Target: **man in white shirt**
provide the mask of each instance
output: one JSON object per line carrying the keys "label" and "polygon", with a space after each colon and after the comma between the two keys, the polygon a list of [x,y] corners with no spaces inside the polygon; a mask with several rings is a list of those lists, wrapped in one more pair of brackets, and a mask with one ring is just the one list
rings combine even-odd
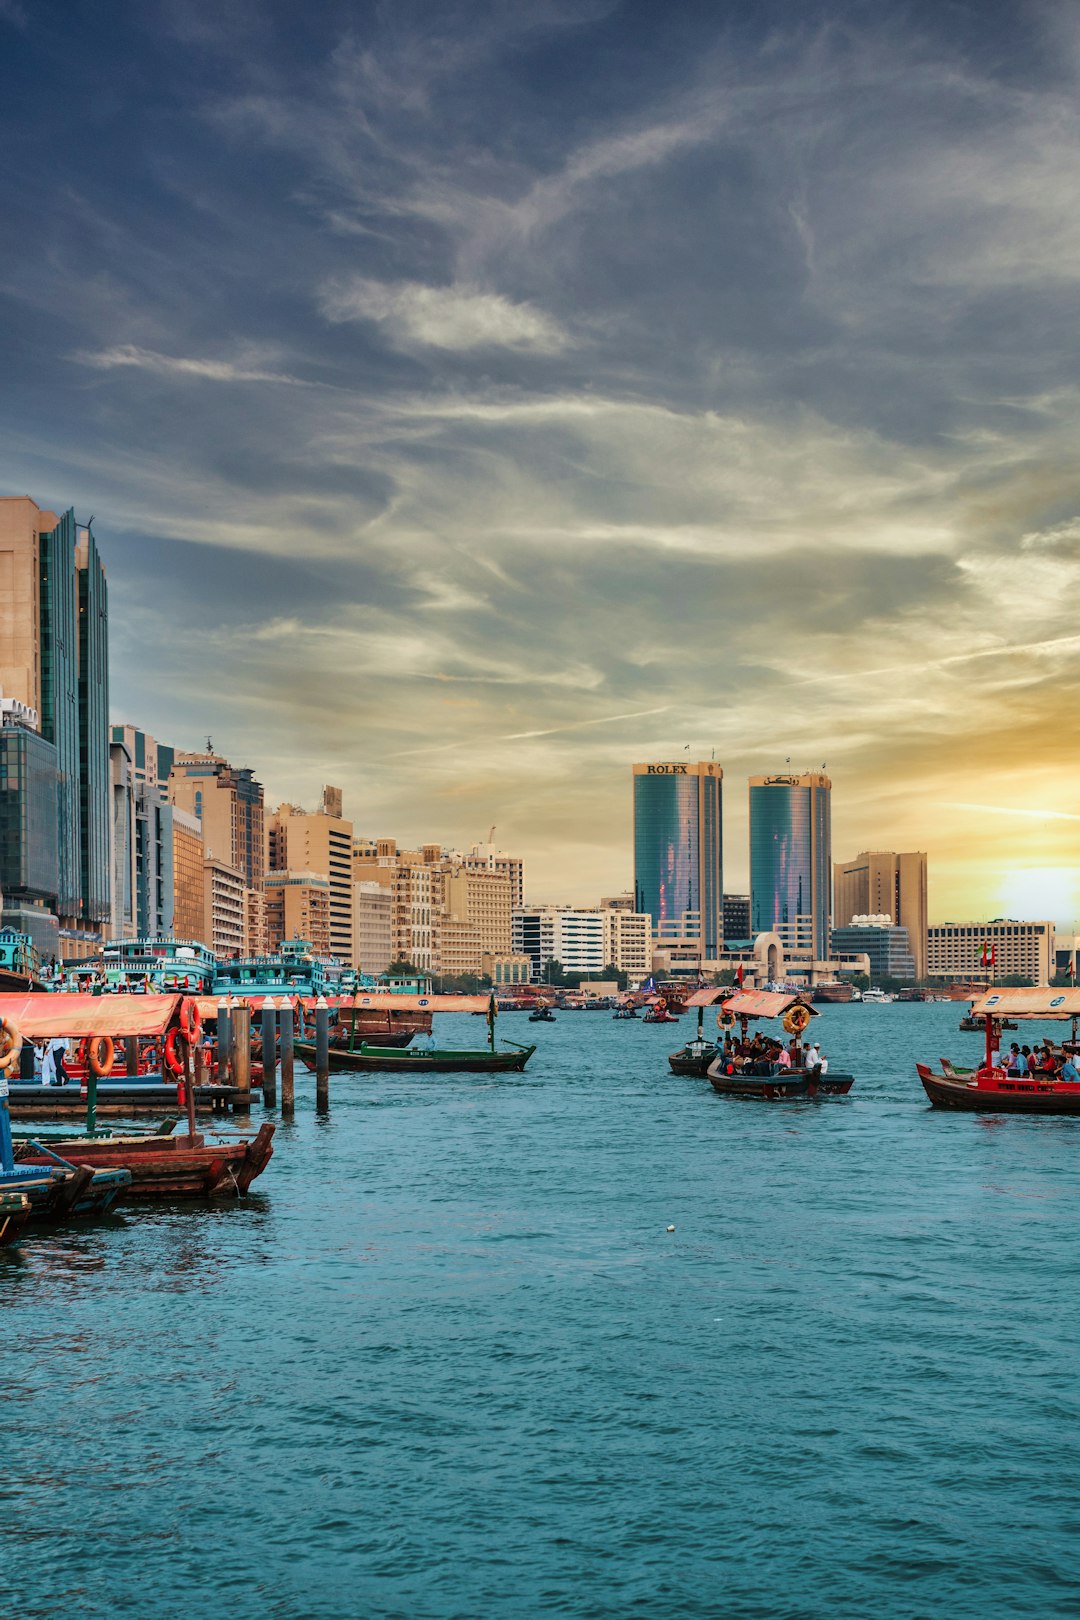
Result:
{"label": "man in white shirt", "polygon": [[820,1051],[816,1042],[805,1048],[804,1063],[805,1070],[812,1070],[818,1068],[821,1062]]}
{"label": "man in white shirt", "polygon": [[48,1041],[42,1061],[41,1084],[49,1086],[66,1084],[69,1078],[64,1067],[64,1059],[67,1049],[67,1042],[60,1038],[53,1038]]}

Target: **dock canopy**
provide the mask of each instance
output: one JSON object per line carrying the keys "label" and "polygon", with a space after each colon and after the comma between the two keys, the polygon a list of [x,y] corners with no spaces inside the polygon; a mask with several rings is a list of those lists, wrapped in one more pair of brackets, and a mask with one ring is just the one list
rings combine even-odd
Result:
{"label": "dock canopy", "polygon": [[812,1016],[819,1016],[816,1010],[802,1001],[799,995],[784,992],[751,991],[738,993],[725,1000],[723,1010],[741,1018],[781,1018],[788,1010],[796,1005],[803,1005]]}
{"label": "dock canopy", "polygon": [[731,991],[730,986],[724,987],[704,988],[695,992],[684,1002],[687,1008],[707,1007],[730,997]]}
{"label": "dock canopy", "polygon": [[985,993],[971,1005],[971,1016],[1031,1020],[1062,1020],[1080,1017],[1080,988],[1026,987],[1006,987]]}
{"label": "dock canopy", "polygon": [[69,1038],[75,1039],[103,1035],[112,1037],[161,1036],[176,1019],[183,997],[176,994],[99,996],[86,993],[37,993],[0,995],[0,1016],[14,1024],[25,1039]]}
{"label": "dock canopy", "polygon": [[358,993],[350,1000],[344,997],[341,1004],[343,1010],[349,1009],[383,1011],[461,1012],[487,1012],[489,1005],[489,995],[419,994],[388,994],[382,995]]}

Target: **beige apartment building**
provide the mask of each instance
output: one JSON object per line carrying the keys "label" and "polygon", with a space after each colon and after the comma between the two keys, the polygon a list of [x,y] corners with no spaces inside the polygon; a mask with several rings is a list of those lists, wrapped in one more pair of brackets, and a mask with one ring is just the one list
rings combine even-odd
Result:
{"label": "beige apartment building", "polygon": [[652,917],[648,914],[602,904],[601,910],[604,934],[604,967],[613,966],[620,971],[628,974],[632,980],[647,977],[652,968]]}
{"label": "beige apartment building", "polygon": [[42,714],[41,673],[39,627],[41,622],[39,553],[41,536],[52,533],[60,522],[57,515],[40,507],[29,497],[0,498],[0,693],[33,709],[38,717]]}
{"label": "beige apartment building", "polygon": [[436,974],[482,973],[483,956],[511,953],[513,895],[521,880],[521,863],[515,858],[478,845],[467,856],[432,843],[415,850],[400,850],[393,839],[353,840],[354,896],[360,884],[377,883],[390,894],[393,960],[407,960]]}
{"label": "beige apartment building", "polygon": [[169,802],[200,821],[206,855],[225,862],[243,874],[245,888],[262,889],[266,863],[263,789],[249,768],[236,768],[221,756],[208,752],[177,752],[167,784]]}
{"label": "beige apartment building", "polygon": [[271,941],[267,914],[265,889],[249,889],[245,889],[245,955],[250,956],[276,954],[281,941]]}
{"label": "beige apartment building", "polygon": [[201,825],[197,818],[179,808],[173,807],[173,934],[176,939],[202,941],[206,918],[204,878],[204,850]]}
{"label": "beige apartment building", "polygon": [[267,816],[267,873],[316,873],[326,875],[328,891],[329,953],[346,965],[354,965],[353,870],[353,823],[342,816],[342,791],[329,785],[324,788],[322,808],[313,814],[293,805],[284,803]]}
{"label": "beige apartment building", "polygon": [[310,942],[314,955],[323,956],[335,954],[331,949],[330,898],[330,881],[323,873],[287,870],[268,872],[264,887],[266,928],[275,950],[282,940],[301,939]]}
{"label": "beige apartment building", "polygon": [[245,884],[241,871],[210,855],[203,862],[204,915],[202,928],[196,936],[220,959],[226,960],[245,955],[246,950],[245,931]]}
{"label": "beige apartment building", "polygon": [[[999,983],[1006,976],[1018,975],[1035,985],[1048,985],[1054,973],[1055,924],[1051,921],[1020,921],[1013,919],[997,919],[986,923],[945,924],[928,928],[928,977],[950,981],[982,981],[992,978]],[[995,960],[991,967],[983,963],[984,950],[993,949]]]}
{"label": "beige apartment building", "polygon": [[853,861],[834,864],[834,927],[847,927],[855,916],[884,915],[890,917],[894,925],[907,929],[917,979],[925,980],[929,971],[928,944],[927,857],[925,852],[893,852],[872,851],[860,853]]}
{"label": "beige apartment building", "polygon": [[385,971],[393,958],[393,902],[391,887],[370,879],[353,884],[353,920],[354,932],[353,965],[360,973],[370,976],[377,976]]}

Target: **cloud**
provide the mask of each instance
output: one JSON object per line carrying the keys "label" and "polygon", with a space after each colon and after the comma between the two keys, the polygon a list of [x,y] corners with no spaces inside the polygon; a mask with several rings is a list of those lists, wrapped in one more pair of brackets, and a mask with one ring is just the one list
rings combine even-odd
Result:
{"label": "cloud", "polygon": [[468,286],[435,287],[414,282],[384,283],[359,276],[324,286],[319,299],[320,310],[331,322],[370,321],[384,328],[395,343],[455,351],[498,348],[552,355],[565,347],[570,338],[561,326],[541,311],[495,293]]}
{"label": "cloud", "polygon": [[193,377],[205,380],[233,383],[240,382],[260,382],[279,383],[297,386],[308,386],[299,378],[286,374],[254,368],[244,363],[166,355],[131,344],[123,344],[99,351],[78,351],[70,357],[78,364],[101,370],[132,368],[148,371],[159,375]]}

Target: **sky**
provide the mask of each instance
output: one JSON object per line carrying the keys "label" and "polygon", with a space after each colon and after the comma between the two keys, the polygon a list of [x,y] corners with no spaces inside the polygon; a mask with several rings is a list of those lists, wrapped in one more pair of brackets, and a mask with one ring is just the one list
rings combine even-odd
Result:
{"label": "sky", "polygon": [[0,346],[0,490],[90,518],[109,571],[113,714],[179,747],[205,744],[258,771],[269,799],[317,805],[324,781],[341,785],[358,832],[465,846],[488,836],[525,859],[528,897],[588,903],[631,884],[631,762],[715,755],[725,771],[725,888],[745,889],[748,774],[826,765],[833,782],[834,856],[871,848],[928,850],[932,921],[1080,914],[1080,805],[1074,797],[1080,669],[1080,7],[1047,3],[875,5],[574,0],[281,4],[265,0],[0,0]]}

